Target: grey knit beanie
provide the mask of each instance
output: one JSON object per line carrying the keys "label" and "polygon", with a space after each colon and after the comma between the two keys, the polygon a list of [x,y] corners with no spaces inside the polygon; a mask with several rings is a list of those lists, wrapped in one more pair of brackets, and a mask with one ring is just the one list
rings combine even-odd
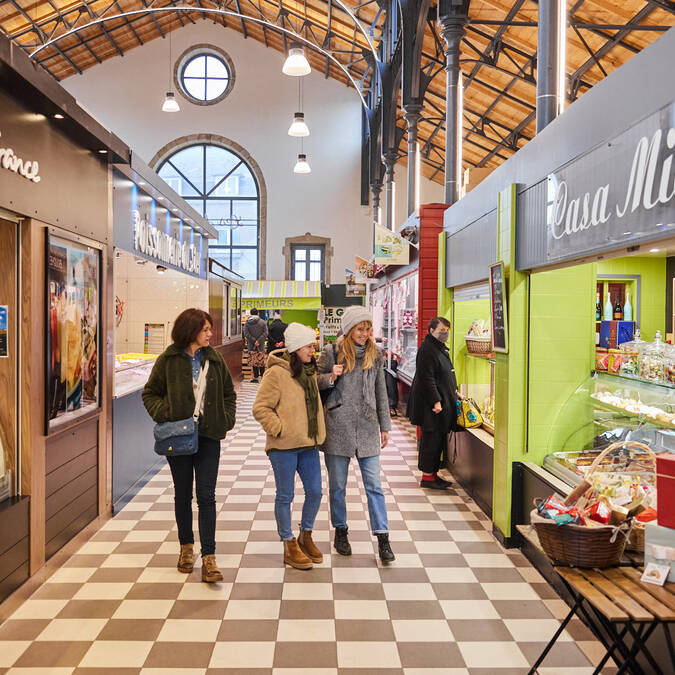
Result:
{"label": "grey knit beanie", "polygon": [[290,353],[294,352],[306,345],[312,344],[316,341],[316,337],[314,329],[296,322],[292,322],[285,330],[284,335],[286,349]]}
{"label": "grey knit beanie", "polygon": [[362,322],[369,322],[372,324],[372,316],[366,308],[362,306],[353,305],[348,307],[344,312],[342,316],[341,323],[342,331],[345,336],[358,324]]}

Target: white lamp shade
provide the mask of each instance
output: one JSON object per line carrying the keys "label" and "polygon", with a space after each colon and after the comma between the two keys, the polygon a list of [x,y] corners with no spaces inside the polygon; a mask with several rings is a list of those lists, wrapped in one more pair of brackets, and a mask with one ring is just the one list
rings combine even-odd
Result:
{"label": "white lamp shade", "polygon": [[298,154],[298,160],[294,168],[294,173],[306,174],[311,172],[311,168],[308,162],[305,154]]}
{"label": "white lamp shade", "polygon": [[303,76],[308,74],[311,72],[311,68],[302,47],[294,47],[289,50],[288,55],[282,69],[283,73],[290,76]]}
{"label": "white lamp shade", "polygon": [[308,127],[304,119],[304,114],[300,112],[296,112],[292,123],[289,128],[288,133],[289,136],[298,137],[302,137],[309,136],[310,132]]}
{"label": "white lamp shade", "polygon": [[178,103],[175,98],[173,92],[167,92],[162,107],[162,112],[179,112],[180,108]]}

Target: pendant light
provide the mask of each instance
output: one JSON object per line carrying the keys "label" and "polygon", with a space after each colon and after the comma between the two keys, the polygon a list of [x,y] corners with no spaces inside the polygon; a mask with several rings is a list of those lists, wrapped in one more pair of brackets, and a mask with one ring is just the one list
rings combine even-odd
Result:
{"label": "pendant light", "polygon": [[294,113],[293,121],[288,130],[288,135],[294,137],[302,137],[309,136],[310,132],[304,118],[304,112],[302,112],[303,107],[302,102],[303,97],[302,94],[302,79],[299,79],[298,84],[298,105],[299,111]]}
{"label": "pendant light", "polygon": [[305,55],[304,48],[297,44],[293,44],[289,50],[288,55],[283,66],[282,71],[286,75],[298,77],[308,75],[311,71],[310,65]]}
{"label": "pendant light", "polygon": [[172,86],[172,74],[171,70],[172,66],[172,49],[171,51],[172,41],[171,32],[169,32],[169,50],[170,54],[169,63],[169,87],[170,91],[167,91],[162,107],[162,111],[169,113],[179,112],[180,108],[174,94],[171,90]]}
{"label": "pendant light", "polygon": [[311,173],[311,168],[307,160],[306,154],[302,153],[298,155],[298,159],[296,163],[293,172],[299,174],[306,174]]}

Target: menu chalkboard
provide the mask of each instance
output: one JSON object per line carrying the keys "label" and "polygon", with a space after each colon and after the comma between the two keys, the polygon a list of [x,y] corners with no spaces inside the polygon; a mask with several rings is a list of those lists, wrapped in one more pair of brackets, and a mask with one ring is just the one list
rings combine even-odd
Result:
{"label": "menu chalkboard", "polygon": [[507,308],[503,262],[493,264],[489,267],[490,273],[490,288],[491,322],[492,350],[497,352],[508,353],[508,331]]}

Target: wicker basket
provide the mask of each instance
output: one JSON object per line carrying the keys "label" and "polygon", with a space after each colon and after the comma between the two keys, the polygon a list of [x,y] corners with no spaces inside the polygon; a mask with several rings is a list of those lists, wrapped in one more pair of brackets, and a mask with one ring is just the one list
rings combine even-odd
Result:
{"label": "wicker basket", "polygon": [[[604,568],[618,564],[629,539],[639,543],[639,534],[633,535],[632,523],[623,523],[618,526],[605,525],[589,526],[565,524],[559,527],[552,519],[542,518],[535,508],[531,513],[531,521],[536,530],[543,549],[550,559],[560,564],[585,568]],[[599,454],[586,474],[586,481],[596,471],[604,457],[613,450],[628,446],[643,450],[655,463],[655,455],[647,445],[633,441],[625,441],[612,444]],[[642,547],[644,550],[644,528],[642,528]]]}
{"label": "wicker basket", "polygon": [[645,547],[645,528],[644,523],[635,520],[625,549],[632,551],[644,553]]}
{"label": "wicker basket", "polygon": [[555,563],[582,568],[604,568],[613,566],[618,564],[623,554],[627,539],[626,534],[629,526],[625,524],[617,527],[606,525],[595,527],[568,524],[559,526],[552,520],[544,518],[534,509],[531,513],[531,520],[543,549],[549,558]]}
{"label": "wicker basket", "polygon": [[467,350],[470,354],[476,354],[483,355],[491,353],[491,336],[483,337],[467,335],[466,334],[465,339]]}

